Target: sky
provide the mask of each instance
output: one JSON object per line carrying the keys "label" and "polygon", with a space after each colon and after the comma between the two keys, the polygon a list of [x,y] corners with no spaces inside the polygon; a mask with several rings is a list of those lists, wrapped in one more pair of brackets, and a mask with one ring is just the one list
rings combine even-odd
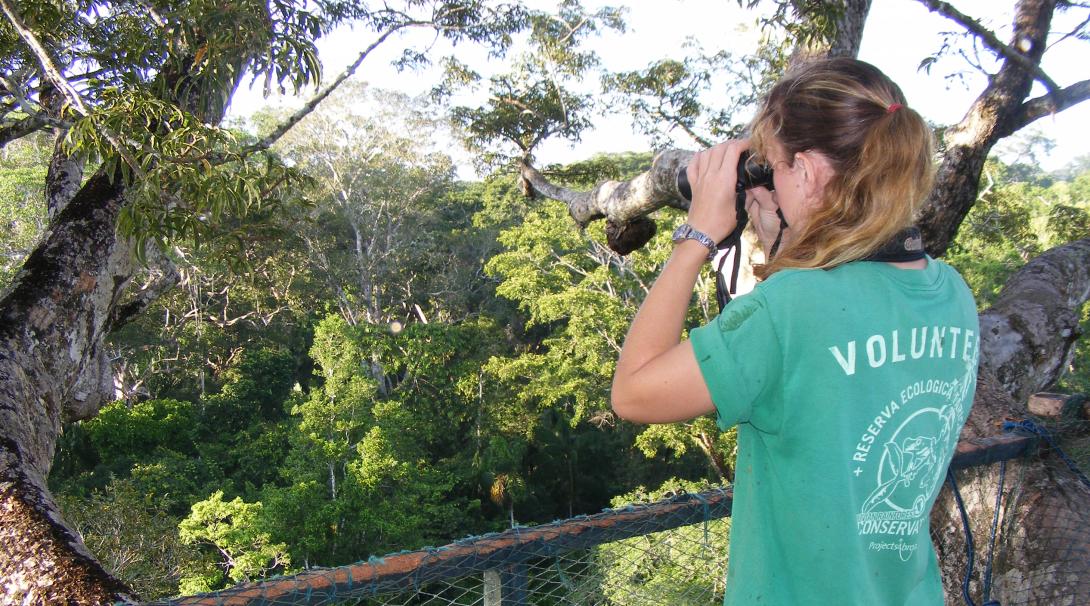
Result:
{"label": "sky", "polygon": [[[984,76],[971,70],[963,59],[955,56],[937,62],[928,74],[917,69],[921,61],[942,46],[945,32],[961,32],[959,25],[927,10],[918,0],[874,0],[858,57],[877,65],[901,86],[911,107],[936,124],[956,123],[986,84]],[[708,53],[724,49],[741,54],[754,48],[758,34],[754,26],[755,13],[739,9],[737,0],[582,0],[588,11],[604,5],[627,7],[627,30],[623,33],[608,32],[588,42],[608,70],[639,70],[658,58],[681,57],[685,38],[694,37]],[[582,160],[599,153],[650,150],[650,140],[633,129],[630,116],[622,111],[594,118],[594,128],[575,145],[566,141],[548,141],[535,154],[539,164]],[[1044,170],[1056,170],[1079,156],[1090,154],[1090,101],[1036,122],[1030,128],[1056,141],[1052,152],[1037,158]],[[356,75],[376,86],[416,94],[425,93],[436,80],[429,72],[409,74],[396,72],[388,63],[401,54],[405,41],[391,40],[365,61]],[[1086,43],[1072,40],[1046,52],[1045,70],[1061,87],[1086,78]],[[364,32],[345,29],[323,39],[318,46],[328,81],[337,75],[370,40]],[[961,11],[979,19],[1003,39],[1009,39],[1012,0],[956,0],[951,3]],[[265,105],[302,103],[297,99],[263,99],[258,90],[241,90],[232,103],[231,116],[244,116]],[[464,44],[457,49],[460,59],[479,69],[488,63],[483,53]],[[443,144],[460,165],[460,176],[472,179],[470,162],[453,142]],[[547,10],[554,3],[543,0],[527,0],[531,6]],[[425,44],[432,38],[418,33],[407,41]],[[678,138],[677,147],[696,149],[693,141]],[[1059,14],[1052,29],[1072,20]],[[590,76],[588,86],[596,84],[597,74]],[[1008,143],[998,146],[1000,150],[1017,147]],[[1044,92],[1037,84],[1033,97]],[[945,77],[961,73],[967,77]]]}

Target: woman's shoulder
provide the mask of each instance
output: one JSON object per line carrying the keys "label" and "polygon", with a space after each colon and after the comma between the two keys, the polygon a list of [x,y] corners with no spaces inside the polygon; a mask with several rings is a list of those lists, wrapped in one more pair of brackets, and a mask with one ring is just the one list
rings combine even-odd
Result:
{"label": "woman's shoulder", "polygon": [[952,283],[961,285],[963,281],[955,270],[946,264],[929,258],[927,267],[923,269],[904,269],[886,263],[867,261],[855,261],[829,269],[782,269],[758,284],[755,290],[774,305],[776,301],[788,304],[802,300],[817,301],[829,294],[839,298],[846,296],[866,298],[871,291],[888,292],[891,285],[895,291],[912,292],[942,290]]}

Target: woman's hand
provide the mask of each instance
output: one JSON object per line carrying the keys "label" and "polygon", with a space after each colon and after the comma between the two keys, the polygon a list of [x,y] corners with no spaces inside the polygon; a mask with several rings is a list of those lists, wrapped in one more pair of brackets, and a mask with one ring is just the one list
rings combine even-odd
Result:
{"label": "woman's hand", "polygon": [[771,246],[779,235],[782,224],[778,213],[779,207],[770,191],[762,186],[747,191],[746,209],[765,254],[766,260],[768,262]]}
{"label": "woman's hand", "polygon": [[687,176],[692,189],[692,201],[689,208],[688,223],[695,229],[704,233],[716,242],[720,242],[733,231],[737,223],[737,217],[735,199],[735,184],[737,180],[737,166],[741,153],[749,147],[749,139],[727,141],[695,154],[688,164]]}

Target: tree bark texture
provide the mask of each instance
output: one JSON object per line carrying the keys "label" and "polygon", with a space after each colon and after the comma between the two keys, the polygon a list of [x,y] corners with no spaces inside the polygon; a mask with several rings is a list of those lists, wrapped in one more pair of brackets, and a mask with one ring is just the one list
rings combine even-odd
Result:
{"label": "tree bark texture", "polygon": [[[1030,262],[1008,281],[994,306],[981,314],[981,366],[975,402],[962,437],[974,438],[995,435],[1005,418],[1025,418],[1028,396],[1055,383],[1069,363],[1078,334],[1079,310],[1090,298],[1090,239],[1084,239],[1050,250]],[[1090,604],[1090,492],[1054,454],[1010,462],[1000,516],[991,597],[1006,606],[1020,605]],[[976,542],[976,568],[970,585],[976,603],[982,603],[982,586],[999,477],[999,464],[959,472],[958,480]],[[931,522],[948,601],[960,600],[966,567],[966,542],[961,518],[950,490],[944,490],[932,512]]]}
{"label": "tree bark texture", "polygon": [[[1090,237],[1052,249],[1034,259],[1008,280],[994,305],[981,315],[983,365],[995,376],[1001,387],[1017,401],[1023,403],[1033,394],[1054,383],[1071,363],[1075,342],[1079,336],[1080,308],[1090,297]],[[1000,420],[992,414],[991,421]]]}
{"label": "tree bark texture", "polygon": [[[1007,59],[960,122],[944,132],[945,153],[936,175],[935,186],[927,200],[919,221],[925,236],[925,248],[935,257],[945,253],[977,197],[980,178],[986,158],[996,142],[1012,132],[1009,125],[1024,119],[1025,103],[1034,81],[1034,75],[1019,62]],[[1047,38],[1056,0],[1023,0],[1016,5],[1013,49],[1034,65],[1039,65],[1047,46]]]}
{"label": "tree bark texture", "polygon": [[[79,186],[83,171],[82,161],[68,156],[57,146],[49,169],[46,190],[51,221],[38,247],[31,253],[0,302],[0,577],[0,604],[98,604],[134,598],[127,587],[107,571],[87,550],[80,536],[62,518],[45,484],[63,424],[93,417],[113,395],[113,379],[105,341],[108,332],[163,292],[155,287],[123,301],[137,270],[132,241],[117,234],[117,220],[127,198],[121,176],[98,173]],[[168,83],[162,88],[177,96],[170,100],[209,124],[222,121],[225,103],[239,80],[217,85],[229,88],[205,94],[208,83],[183,70],[167,69],[160,76]],[[241,75],[244,59],[240,57],[232,73]],[[163,272],[168,283],[178,276],[168,270]]]}
{"label": "tree bark texture", "polygon": [[866,20],[873,0],[844,0],[842,12],[835,19],[836,34],[825,54],[830,57],[857,57]]}
{"label": "tree bark texture", "polygon": [[7,295],[0,302],[0,526],[3,530],[0,570],[4,579],[3,598],[4,603],[96,603],[126,596],[124,585],[109,575],[87,551],[80,537],[62,521],[45,482],[63,423],[95,415],[112,383],[104,342],[109,315],[127,285],[133,269],[129,247],[118,241],[114,225],[124,200],[124,190],[103,175],[94,175],[56,216],[40,246],[31,253]]}

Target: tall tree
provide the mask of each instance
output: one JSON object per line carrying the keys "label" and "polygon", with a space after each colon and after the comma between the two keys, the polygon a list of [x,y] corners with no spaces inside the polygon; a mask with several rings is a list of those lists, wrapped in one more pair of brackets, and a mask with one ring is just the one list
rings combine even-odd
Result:
{"label": "tall tree", "polygon": [[[45,130],[56,140],[43,188],[49,220],[47,235],[28,257],[0,301],[0,535],[4,601],[16,603],[96,603],[131,597],[130,590],[105,571],[59,514],[45,483],[62,423],[92,417],[113,392],[104,338],[176,283],[177,275],[162,245],[175,238],[208,239],[222,219],[274,201],[299,179],[271,156],[251,162],[356,69],[373,49],[406,28],[429,27],[456,41],[475,41],[501,50],[511,31],[525,24],[525,12],[517,6],[492,5],[476,0],[414,0],[377,7],[349,0],[209,2],[178,3],[161,0],[73,0],[69,2],[0,0],[0,145]],[[314,40],[346,20],[353,20],[373,36],[354,63],[301,110],[256,144],[246,146],[218,125],[239,82],[248,74],[263,80],[269,90],[299,90],[318,81],[321,71]],[[138,273],[151,278],[134,293]],[[420,52],[408,52],[407,60],[424,58]]]}
{"label": "tall tree", "polygon": [[342,314],[349,323],[384,323],[413,316],[425,322],[430,273],[441,268],[437,238],[440,213],[439,193],[451,187],[454,174],[453,160],[439,149],[445,127],[437,117],[439,109],[429,107],[424,101],[350,80],[281,140],[281,152],[316,179],[316,199],[311,221],[299,227],[310,254],[311,267],[326,279]]}

